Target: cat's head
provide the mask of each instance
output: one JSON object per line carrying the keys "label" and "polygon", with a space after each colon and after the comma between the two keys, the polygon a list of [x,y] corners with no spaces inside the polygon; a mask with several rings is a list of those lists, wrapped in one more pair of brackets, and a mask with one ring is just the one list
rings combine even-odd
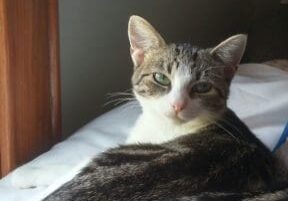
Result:
{"label": "cat's head", "polygon": [[131,56],[134,64],[134,72],[132,78],[133,92],[140,103],[144,111],[150,111],[173,120],[181,122],[189,122],[197,117],[209,114],[214,116],[222,113],[226,108],[226,103],[229,92],[229,86],[235,72],[244,52],[246,44],[247,36],[242,34],[236,35],[229,38],[213,48],[203,49],[187,44],[167,44],[158,32],[147,21],[140,17],[136,16],[132,16],[129,21],[128,32],[130,43]]}

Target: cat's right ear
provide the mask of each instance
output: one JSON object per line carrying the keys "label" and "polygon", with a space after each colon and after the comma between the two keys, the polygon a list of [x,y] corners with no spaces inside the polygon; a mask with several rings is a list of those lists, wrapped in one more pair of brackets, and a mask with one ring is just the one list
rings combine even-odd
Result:
{"label": "cat's right ear", "polygon": [[165,46],[165,42],[161,35],[157,32],[153,26],[144,19],[138,16],[134,15],[130,17],[128,25],[128,35],[130,43],[130,51],[133,62],[135,67],[139,66],[143,63],[145,55],[146,52],[152,49],[156,49]]}
{"label": "cat's right ear", "polygon": [[239,34],[231,37],[222,42],[210,51],[210,54],[217,57],[228,66],[230,67],[234,67],[238,65],[239,64],[245,50],[246,45],[247,41],[247,35],[243,34]]}
{"label": "cat's right ear", "polygon": [[222,42],[210,51],[210,54],[214,57],[221,60],[226,66],[225,71],[225,75],[228,81],[232,81],[231,80],[235,73],[245,50],[246,45],[247,41],[247,35],[243,34],[239,34],[231,37]]}

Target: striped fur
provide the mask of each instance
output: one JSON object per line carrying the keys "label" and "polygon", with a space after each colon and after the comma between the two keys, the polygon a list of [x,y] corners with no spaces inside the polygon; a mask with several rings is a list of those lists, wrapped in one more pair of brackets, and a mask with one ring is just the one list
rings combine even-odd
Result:
{"label": "striped fur", "polygon": [[[77,176],[47,197],[44,201],[206,201],[279,201],[288,200],[287,190],[288,182],[288,176],[271,152],[255,137],[244,123],[230,110],[226,106],[230,82],[243,53],[246,43],[246,35],[237,35],[230,38],[211,49],[203,49],[194,47],[188,44],[174,44],[166,45],[159,33],[146,21],[142,18],[134,16],[129,21],[129,36],[131,48],[131,54],[134,65],[134,72],[132,80],[134,93],[143,107],[143,113],[138,120],[132,134],[133,142],[139,140],[140,144],[131,144],[108,150],[96,158],[81,171]],[[195,91],[195,82],[210,82],[213,86],[203,93]],[[182,102],[184,98],[187,103],[183,108],[175,113],[171,112],[171,104],[175,101]],[[170,82],[161,82],[153,77],[153,73],[161,73],[166,75]],[[144,143],[151,139],[153,143]]]}

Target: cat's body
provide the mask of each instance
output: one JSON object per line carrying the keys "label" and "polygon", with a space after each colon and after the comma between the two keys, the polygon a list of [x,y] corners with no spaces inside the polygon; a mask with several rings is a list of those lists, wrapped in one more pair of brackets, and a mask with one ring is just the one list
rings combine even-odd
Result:
{"label": "cat's body", "polygon": [[[159,145],[152,144],[132,145],[128,145],[109,150],[96,159],[77,176],[45,200],[46,201],[111,201],[117,200],[122,201],[143,200],[148,201],[161,201],[182,199],[192,200],[203,193],[206,192],[214,193],[213,196],[217,197],[226,192],[225,197],[233,197],[233,201],[241,200],[245,197],[249,197],[266,192],[272,192],[278,189],[284,188],[287,184],[285,178],[286,175],[280,172],[271,153],[265,147],[231,111],[227,110],[223,118],[214,124],[199,130],[192,135],[186,135],[169,142]],[[216,192],[223,192],[217,196]]]}
{"label": "cat's body", "polygon": [[[288,184],[288,176],[270,152],[250,131],[226,105],[229,92],[229,86],[245,49],[246,41],[246,35],[238,35],[231,37],[213,48],[203,49],[187,44],[173,44],[167,45],[158,32],[144,19],[134,16],[129,21],[129,35],[134,71],[132,78],[133,91],[143,110],[127,142],[132,144],[108,150],[95,159],[74,178],[46,198],[45,201],[145,201],[192,200],[196,201],[221,200],[233,201],[249,199],[254,200],[277,201],[288,199],[286,188]],[[278,191],[275,195],[269,193]]]}

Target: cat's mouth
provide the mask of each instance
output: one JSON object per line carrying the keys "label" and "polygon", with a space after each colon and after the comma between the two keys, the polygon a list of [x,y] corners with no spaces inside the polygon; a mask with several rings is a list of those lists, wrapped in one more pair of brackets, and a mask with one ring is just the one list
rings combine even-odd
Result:
{"label": "cat's mouth", "polygon": [[195,110],[193,111],[189,110],[189,111],[182,110],[184,111],[178,112],[178,113],[174,111],[170,111],[169,113],[166,113],[166,117],[172,121],[178,124],[183,124],[188,123],[195,120],[203,117],[207,117],[209,119],[210,115],[212,118],[212,115],[208,112],[202,111],[200,112]]}
{"label": "cat's mouth", "polygon": [[167,115],[166,116],[173,121],[179,123],[186,123],[192,120],[194,118],[188,118],[183,115],[185,114],[180,113],[172,112]]}

